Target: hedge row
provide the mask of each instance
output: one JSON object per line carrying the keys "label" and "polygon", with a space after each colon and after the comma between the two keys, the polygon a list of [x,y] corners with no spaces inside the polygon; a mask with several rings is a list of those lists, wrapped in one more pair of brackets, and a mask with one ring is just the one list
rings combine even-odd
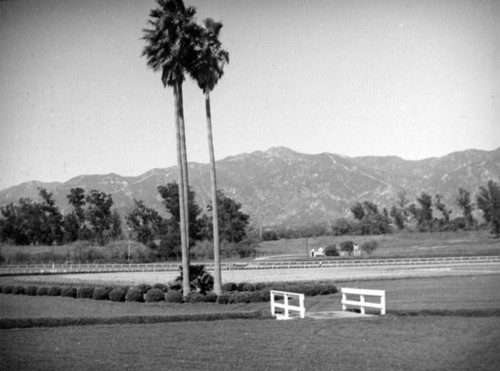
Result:
{"label": "hedge row", "polygon": [[275,282],[265,283],[263,282],[254,284],[250,283],[240,283],[238,284],[230,282],[222,285],[222,290],[226,292],[246,292],[261,291],[265,289],[269,290],[284,291],[297,293],[301,293],[307,296],[327,295],[334,294],[338,292],[336,285],[328,281],[323,282],[311,281],[300,281],[298,282]]}
{"label": "hedge row", "polygon": [[96,287],[86,286],[77,288],[73,287],[45,286],[0,286],[0,293],[19,295],[44,296],[59,296],[83,299],[106,300],[117,302],[158,302],[165,301],[171,303],[201,303],[199,302],[226,304],[266,302],[270,301],[270,291],[274,290],[301,293],[309,296],[333,294],[339,292],[332,282],[310,282],[287,282],[259,283],[255,284],[243,282],[238,284],[234,283],[227,283],[222,286],[223,293],[219,296],[212,292],[205,294],[197,292],[190,292],[185,299],[181,291],[169,289],[167,285],[159,284],[152,286],[146,284],[130,287]]}

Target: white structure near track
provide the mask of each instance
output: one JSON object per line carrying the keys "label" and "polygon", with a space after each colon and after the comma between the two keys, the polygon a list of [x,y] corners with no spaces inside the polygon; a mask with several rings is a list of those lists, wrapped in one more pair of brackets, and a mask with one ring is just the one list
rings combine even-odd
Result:
{"label": "white structure near track", "polygon": [[[293,318],[290,314],[290,312],[298,312],[300,318],[305,318],[304,294],[293,293],[281,291],[270,290],[271,310],[271,314],[279,320],[291,319]],[[290,304],[290,300],[298,301],[298,305]],[[278,302],[277,300],[282,297],[284,302]],[[279,314],[277,310],[279,310]]]}
{"label": "white structure near track", "polygon": [[321,256],[324,257],[325,255],[324,249],[321,247],[317,250],[311,249],[310,253],[311,257],[317,257]]}
{"label": "white structure near track", "polygon": [[[345,288],[341,288],[342,298],[342,307],[343,311],[347,311],[347,306],[355,306],[361,308],[361,314],[365,314],[365,307],[380,309],[380,314],[385,315],[386,311],[385,290],[369,290],[363,289]],[[380,299],[379,303],[373,302],[367,302],[365,299],[366,296],[371,297],[379,297]],[[352,296],[359,296],[359,301],[347,299],[347,295]]]}

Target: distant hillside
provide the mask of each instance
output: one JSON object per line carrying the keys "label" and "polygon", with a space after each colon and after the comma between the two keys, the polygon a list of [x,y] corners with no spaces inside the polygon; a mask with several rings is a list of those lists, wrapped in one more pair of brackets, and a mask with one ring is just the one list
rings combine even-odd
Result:
{"label": "distant hillside", "polygon": [[[442,194],[445,203],[454,210],[452,216],[457,216],[458,210],[454,202],[459,187],[469,190],[474,198],[479,186],[485,186],[489,179],[500,183],[500,148],[492,151],[469,150],[450,154],[442,157],[413,161],[404,160],[398,157],[349,157],[328,153],[313,155],[298,153],[283,147],[225,158],[217,162],[218,187],[243,205],[243,210],[252,216],[253,223],[265,225],[304,225],[311,222],[332,221],[336,218],[350,216],[350,206],[357,201],[369,200],[389,209],[397,199],[398,192],[405,190],[412,203],[423,190],[431,195]],[[53,193],[59,207],[64,212],[69,210],[66,196],[71,188],[80,187],[89,191],[95,189],[112,194],[115,207],[125,214],[132,208],[134,198],[144,200],[146,204],[164,213],[164,209],[156,189],[160,185],[175,181],[177,176],[176,166],[164,169],[154,169],[136,177],[123,177],[117,174],[99,175],[81,175],[63,183],[45,183],[34,181],[25,183],[0,191],[0,204],[17,203],[20,197],[38,198],[37,188],[43,186]],[[195,191],[201,206],[207,205],[210,193],[209,168],[207,164],[189,163],[190,184]]]}

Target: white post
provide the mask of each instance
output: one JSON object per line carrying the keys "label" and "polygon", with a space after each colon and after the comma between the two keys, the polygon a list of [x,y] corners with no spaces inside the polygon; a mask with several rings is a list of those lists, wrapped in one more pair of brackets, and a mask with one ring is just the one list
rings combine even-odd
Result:
{"label": "white post", "polygon": [[386,304],[385,295],[385,291],[383,291],[383,294],[381,296],[381,304],[382,306],[381,311],[381,315],[385,315],[386,313]]}
{"label": "white post", "polygon": [[365,315],[365,310],[364,305],[365,301],[364,294],[363,296],[361,293],[360,298],[361,314]]}
{"label": "white post", "polygon": [[274,317],[275,311],[275,303],[274,292],[271,292],[270,299],[271,297],[271,313]]}
{"label": "white post", "polygon": [[347,307],[345,303],[346,301],[346,295],[343,291],[342,294],[342,310],[345,311],[347,310]]}
{"label": "white post", "polygon": [[285,311],[284,314],[286,319],[290,318],[289,317],[288,299],[288,295],[285,294],[284,297],[284,304],[285,308],[284,306]]}

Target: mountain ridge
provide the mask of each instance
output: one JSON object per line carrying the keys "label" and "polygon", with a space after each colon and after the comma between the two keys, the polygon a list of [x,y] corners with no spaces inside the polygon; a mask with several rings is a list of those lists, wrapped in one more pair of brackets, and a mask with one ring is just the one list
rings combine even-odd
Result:
{"label": "mountain ridge", "polygon": [[[454,202],[459,187],[469,190],[473,201],[480,186],[485,186],[488,180],[500,182],[500,148],[490,151],[472,149],[450,153],[444,156],[418,160],[405,160],[397,156],[373,156],[351,157],[325,152],[318,154],[303,154],[285,147],[273,147],[265,151],[255,151],[227,157],[217,162],[218,186],[242,205],[242,210],[249,214],[256,225],[302,225],[315,222],[331,222],[335,219],[349,216],[352,204],[357,201],[369,200],[389,209],[397,200],[397,193],[405,191],[411,204],[422,191],[431,195],[442,194],[444,203],[453,210],[452,218],[458,216],[458,209]],[[22,196],[38,200],[38,187],[43,187],[53,194],[57,204],[64,213],[70,210],[66,197],[72,187],[80,187],[88,191],[95,189],[111,194],[116,208],[124,215],[132,209],[134,197],[162,213],[166,213],[157,191],[157,186],[177,180],[177,166],[166,168],[155,168],[136,176],[122,176],[117,173],[78,175],[65,182],[49,182],[29,181],[0,191],[0,206],[17,202]],[[210,179],[209,165],[189,162],[190,185],[196,193],[199,205],[203,207],[209,203]]]}

